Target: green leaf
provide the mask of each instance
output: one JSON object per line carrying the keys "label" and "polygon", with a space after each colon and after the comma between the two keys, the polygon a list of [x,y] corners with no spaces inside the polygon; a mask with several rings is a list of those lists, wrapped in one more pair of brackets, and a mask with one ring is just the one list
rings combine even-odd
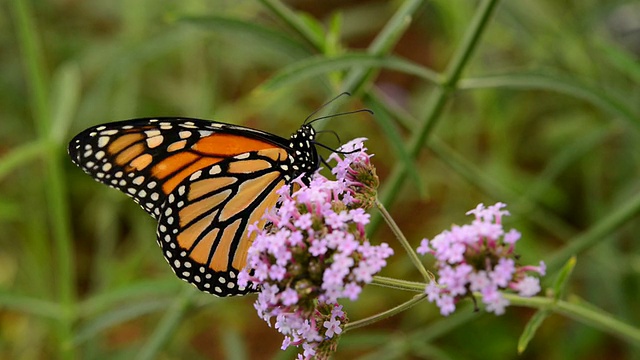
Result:
{"label": "green leaf", "polygon": [[536,312],[526,325],[518,341],[517,350],[519,355],[525,351],[527,346],[536,333],[538,328],[540,327],[543,322],[549,315],[549,310],[543,309]]}
{"label": "green leaf", "polygon": [[27,296],[17,294],[2,290],[0,290],[0,308],[7,310],[19,311],[25,313],[53,319],[62,319],[64,315],[63,310],[59,304],[52,302]]}
{"label": "green leaf", "polygon": [[0,158],[0,181],[5,176],[11,174],[14,169],[25,165],[44,154],[48,148],[48,147],[45,141],[34,141],[19,146],[10,150],[10,151]]}
{"label": "green leaf", "polygon": [[565,264],[558,274],[555,280],[553,287],[554,292],[553,296],[555,301],[559,300],[562,296],[566,287],[569,278],[572,272],[575,267],[577,260],[575,256],[572,256]]}
{"label": "green leaf", "polygon": [[312,16],[306,13],[300,12],[296,12],[297,16],[301,21],[302,25],[308,30],[307,33],[312,35],[312,42],[317,44],[320,46],[320,50],[324,53],[326,49],[327,44],[325,42],[325,31],[323,25],[317,20]]}
{"label": "green leaf", "polygon": [[260,0],[261,3],[271,11],[274,15],[278,17],[299,34],[300,36],[311,44],[313,48],[319,51],[324,51],[324,37],[320,26],[320,31],[313,25],[313,21],[309,21],[303,17],[305,15],[295,12],[278,0]]}
{"label": "green leaf", "polygon": [[75,331],[75,335],[73,341],[73,345],[78,345],[97,336],[102,332],[131,320],[136,319],[148,314],[161,311],[168,308],[172,304],[172,299],[147,299],[143,301],[131,304],[127,304],[106,313],[102,315],[91,318],[91,321]]}
{"label": "green leaf", "polygon": [[217,16],[184,16],[176,18],[178,22],[213,31],[217,34],[222,33],[226,33],[234,35],[242,34],[252,37],[256,43],[276,49],[285,54],[289,55],[293,58],[299,58],[307,56],[312,53],[311,49],[305,44],[294,39],[291,35],[278,31],[272,29],[253,22],[225,17]]}
{"label": "green leaf", "polygon": [[628,52],[612,44],[603,43],[598,45],[598,47],[602,52],[611,62],[615,67],[632,79],[637,83],[640,83],[640,64],[635,56]]}
{"label": "green leaf", "polygon": [[324,54],[330,57],[335,56],[342,52],[341,43],[340,44],[342,29],[343,17],[341,12],[337,12],[331,17],[328,31],[326,35],[325,45],[325,49]]}
{"label": "green leaf", "polygon": [[459,89],[498,88],[539,89],[551,91],[564,94],[584,100],[606,112],[613,114],[622,118],[630,124],[640,130],[640,116],[632,111],[630,105],[625,103],[619,98],[605,93],[599,88],[582,83],[572,78],[567,78],[560,75],[545,73],[515,73],[480,77],[482,78],[472,78],[461,80],[459,84]]}
{"label": "green leaf", "polygon": [[358,53],[352,52],[332,58],[328,58],[323,56],[317,56],[302,60],[286,67],[277,73],[270,79],[260,86],[260,90],[265,91],[271,91],[278,88],[289,86],[293,83],[298,82],[307,78],[332,72],[352,68],[367,69],[376,67],[394,70],[404,73],[410,74],[434,83],[438,83],[439,75],[433,71],[429,69],[404,59],[391,56],[378,56],[365,53]]}
{"label": "green leaf", "polygon": [[56,70],[53,77],[51,96],[51,115],[52,127],[50,133],[50,139],[57,143],[61,143],[65,142],[70,125],[77,110],[80,95],[81,81],[80,68],[74,63],[66,63]]}
{"label": "green leaf", "polygon": [[397,129],[392,120],[395,117],[387,111],[380,102],[372,97],[368,97],[369,101],[367,105],[373,110],[375,114],[374,118],[380,126],[387,139],[394,149],[400,161],[405,163],[408,173],[418,191],[419,198],[424,198],[426,193],[424,184],[417,170],[417,167],[413,159],[404,146],[405,141],[401,137],[400,133]]}
{"label": "green leaf", "polygon": [[122,303],[129,303],[141,298],[154,298],[173,295],[181,288],[181,283],[175,281],[174,277],[158,280],[149,280],[136,282],[126,286],[108,291],[100,294],[95,294],[80,304],[79,310],[83,317],[95,316],[99,313],[121,306]]}
{"label": "green leaf", "polygon": [[233,327],[229,327],[222,331],[222,350],[225,355],[225,359],[232,360],[243,360],[248,359],[247,353],[245,349],[249,347],[242,334],[237,330],[239,329]]}
{"label": "green leaf", "polygon": [[170,306],[166,308],[165,314],[153,333],[145,344],[140,350],[135,359],[145,360],[158,358],[156,355],[167,342],[180,324],[192,302],[194,298],[199,292],[191,287],[185,287],[183,291],[179,294]]}

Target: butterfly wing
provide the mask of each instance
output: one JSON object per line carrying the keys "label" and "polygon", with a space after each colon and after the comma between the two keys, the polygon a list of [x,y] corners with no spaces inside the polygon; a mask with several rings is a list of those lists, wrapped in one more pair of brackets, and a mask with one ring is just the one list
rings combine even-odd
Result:
{"label": "butterfly wing", "polygon": [[168,195],[159,218],[158,231],[158,241],[163,250],[165,257],[178,277],[193,284],[201,290],[219,296],[243,295],[252,289],[237,287],[237,274],[246,264],[247,251],[254,239],[246,235],[247,226],[257,221],[259,227],[264,226],[264,220],[260,220],[267,209],[274,206],[278,197],[276,190],[286,183],[286,164],[285,159],[289,156],[285,150],[273,148],[245,153],[197,171],[181,183]]}
{"label": "butterfly wing", "polygon": [[70,142],[68,150],[73,162],[98,181],[123,192],[134,199],[141,207],[155,218],[160,215],[161,207],[167,196],[182,181],[198,170],[216,164],[224,159],[248,152],[276,148],[284,148],[289,141],[268,133],[248,128],[228,124],[188,118],[150,118],[123,121],[92,127],[79,134]]}
{"label": "butterfly wing", "polygon": [[188,118],[148,118],[118,122],[92,127],[79,134],[70,142],[68,151],[73,161],[96,180],[118,189],[131,197],[158,221],[157,239],[167,260],[178,277],[193,284],[201,290],[219,296],[242,295],[253,290],[237,286],[237,273],[245,266],[247,253],[253,239],[246,235],[248,225],[257,222],[261,228],[265,221],[260,219],[267,209],[274,206],[278,197],[275,190],[299,175],[308,176],[318,168],[319,158],[314,145],[315,130],[309,125],[304,125],[287,140],[262,131],[228,124]]}

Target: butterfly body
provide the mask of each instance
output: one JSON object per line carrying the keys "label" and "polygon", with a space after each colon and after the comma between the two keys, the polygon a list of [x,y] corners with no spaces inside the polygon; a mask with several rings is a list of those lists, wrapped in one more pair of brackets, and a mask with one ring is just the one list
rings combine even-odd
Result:
{"label": "butterfly body", "polygon": [[166,259],[178,277],[193,284],[201,290],[219,296],[242,295],[252,290],[237,286],[237,274],[245,265],[247,251],[253,239],[246,234],[247,226],[257,221],[259,226],[264,226],[264,220],[260,220],[265,211],[275,205],[278,197],[275,191],[300,175],[308,176],[317,170],[320,161],[314,145],[315,131],[310,125],[304,125],[288,139],[258,130],[224,123],[188,118],[146,118],[116,122],[92,127],[79,134],[70,142],[68,150],[73,162],[98,181],[120,190],[129,196],[158,221],[157,240]]}

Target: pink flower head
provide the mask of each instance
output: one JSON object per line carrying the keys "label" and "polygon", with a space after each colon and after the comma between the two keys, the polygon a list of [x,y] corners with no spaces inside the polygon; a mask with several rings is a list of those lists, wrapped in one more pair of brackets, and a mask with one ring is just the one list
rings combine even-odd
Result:
{"label": "pink flower head", "polygon": [[376,176],[361,138],[344,145],[340,150],[342,157],[334,154],[329,158],[338,162],[333,171],[337,178],[335,182],[316,174],[310,180],[308,185],[298,179],[293,181],[299,189],[291,194],[289,185],[278,191],[281,205],[267,214],[264,218],[273,225],[262,229],[252,226],[255,237],[247,256],[247,267],[240,272],[239,279],[243,284],[250,284],[261,291],[255,304],[258,314],[267,321],[276,316],[276,329],[284,335],[283,348],[290,346],[302,346],[301,358],[316,358],[336,344],[347,318],[338,302],[342,299],[356,300],[366,284],[386,265],[386,259],[394,253],[387,244],[373,245],[368,242],[365,235],[365,229],[370,217],[362,207],[366,203],[367,195],[362,192],[371,192],[371,173]]}
{"label": "pink flower head", "polygon": [[515,243],[520,239],[521,234],[514,229],[505,232],[502,223],[503,217],[508,216],[510,212],[503,210],[506,206],[503,202],[487,207],[482,204],[466,213],[475,217],[471,224],[456,226],[437,235],[431,240],[423,239],[417,250],[420,254],[432,254],[436,259],[438,282],[433,281],[427,285],[425,291],[430,302],[435,302],[444,316],[454,312],[456,301],[466,296],[473,296],[474,292],[479,293],[487,311],[500,315],[510,303],[502,296],[501,291],[510,290],[517,291],[520,296],[531,297],[540,291],[539,279],[526,274],[530,272],[536,272],[543,276],[546,269],[542,261],[539,266],[517,266],[514,254]]}

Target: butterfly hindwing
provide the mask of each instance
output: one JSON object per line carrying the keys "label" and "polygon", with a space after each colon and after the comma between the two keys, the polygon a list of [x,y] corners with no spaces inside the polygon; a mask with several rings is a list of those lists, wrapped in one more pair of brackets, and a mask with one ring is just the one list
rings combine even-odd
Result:
{"label": "butterfly hindwing", "polygon": [[[280,149],[268,149],[239,155],[198,171],[194,173],[175,188],[168,196],[162,208],[157,231],[158,241],[167,260],[178,277],[193,284],[201,290],[219,296],[240,295],[251,291],[237,286],[237,273],[245,266],[247,251],[252,241],[245,231],[248,225],[260,220],[267,209],[274,206],[278,197],[275,191],[285,184],[289,166],[287,151]],[[258,226],[264,226],[264,219]]]}

